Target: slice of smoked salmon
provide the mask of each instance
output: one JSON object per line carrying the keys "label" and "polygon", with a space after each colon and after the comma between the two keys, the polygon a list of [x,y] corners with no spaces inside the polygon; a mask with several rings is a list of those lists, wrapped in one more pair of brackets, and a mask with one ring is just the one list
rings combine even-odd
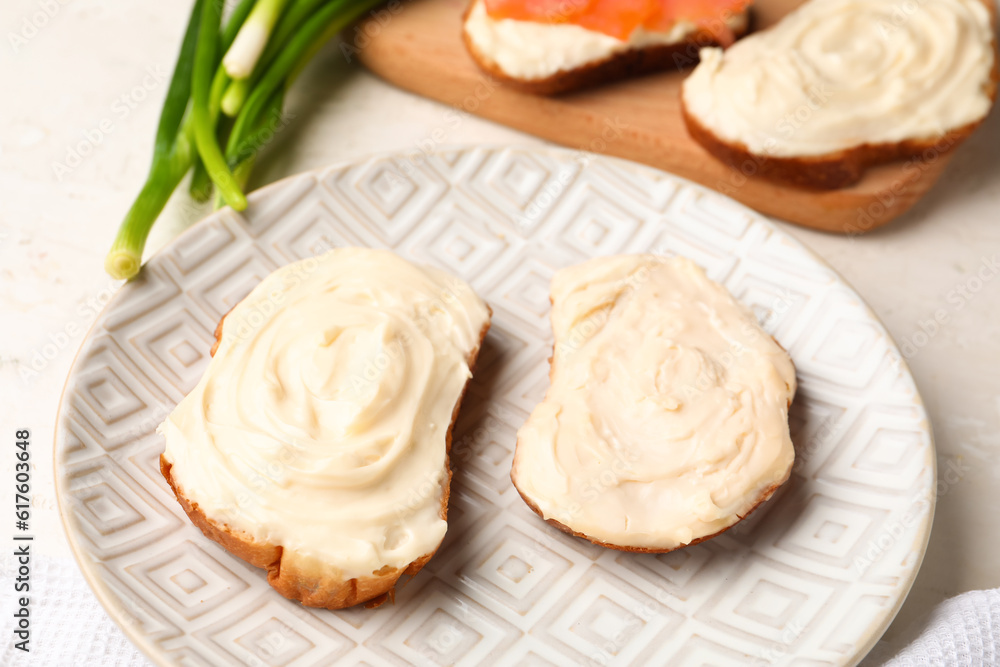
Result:
{"label": "slice of smoked salmon", "polygon": [[570,23],[626,41],[639,25],[650,31],[668,32],[679,20],[688,21],[703,27],[724,44],[732,43],[733,36],[724,23],[727,16],[744,11],[751,0],[484,0],[488,15],[495,19],[510,19],[546,23]]}
{"label": "slice of smoked salmon", "polygon": [[580,14],[584,13],[594,0],[484,0],[488,15],[495,19],[509,19],[547,23],[565,23]]}
{"label": "slice of smoked salmon", "polygon": [[659,11],[650,16],[642,25],[648,30],[658,32],[666,32],[679,20],[690,21],[706,30],[723,46],[730,46],[736,39],[725,21],[733,15],[744,12],[751,5],[751,0],[660,0],[655,4],[659,5]]}
{"label": "slice of smoked salmon", "polygon": [[650,15],[657,3],[650,0],[594,0],[585,11],[574,18],[573,23],[590,30],[607,34],[621,40],[627,40],[636,27],[643,24]]}

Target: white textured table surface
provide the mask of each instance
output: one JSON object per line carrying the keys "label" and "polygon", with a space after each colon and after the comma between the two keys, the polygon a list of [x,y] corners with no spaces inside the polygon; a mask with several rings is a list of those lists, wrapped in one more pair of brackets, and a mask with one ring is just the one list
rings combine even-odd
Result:
{"label": "white textured table surface", "polygon": [[[69,556],[54,500],[51,445],[59,395],[75,353],[97,311],[118,286],[103,273],[103,259],[119,221],[145,177],[156,122],[190,3],[111,0],[4,0],[0,10],[0,268],[0,442],[11,442],[15,428],[30,428],[33,435],[35,553]],[[957,156],[944,179],[914,210],[888,227],[855,240],[779,224],[823,256],[857,288],[904,349],[932,419],[938,449],[939,495],[931,542],[915,586],[878,652],[888,651],[905,638],[907,626],[942,599],[963,591],[1000,586],[1000,536],[995,527],[1000,508],[1000,225],[1000,115],[994,114]],[[328,48],[298,82],[277,147],[260,160],[254,183],[259,185],[299,171],[376,152],[411,151],[426,145],[540,144],[532,138],[470,117],[455,123],[447,108],[389,87]],[[171,203],[151,237],[151,252],[209,210],[185,204],[180,196]],[[13,455],[0,457],[3,507],[11,507]]]}

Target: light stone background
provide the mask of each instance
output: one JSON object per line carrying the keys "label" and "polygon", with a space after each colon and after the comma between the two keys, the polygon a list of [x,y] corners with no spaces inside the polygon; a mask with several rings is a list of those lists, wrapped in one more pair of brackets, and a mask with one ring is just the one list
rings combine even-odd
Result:
{"label": "light stone background", "polygon": [[[190,3],[147,0],[5,0],[0,5],[0,428],[0,507],[11,508],[14,429],[32,429],[35,554],[69,557],[55,503],[51,445],[59,396],[73,357],[99,307],[118,287],[103,271],[103,259],[121,218],[145,178],[157,119]],[[890,651],[915,628],[920,616],[942,599],[963,591],[1000,586],[1000,535],[995,528],[1000,509],[1000,374],[1000,235],[1000,115],[994,114],[969,143],[961,147],[945,177],[915,209],[886,228],[854,240],[777,223],[829,261],[866,299],[906,353],[935,428],[941,484],[931,541],[916,584],[878,653]],[[253,183],[257,186],[297,172],[378,152],[409,151],[432,145],[542,144],[531,137],[470,117],[445,116],[447,108],[387,86],[330,47],[303,75],[289,101],[289,120],[274,149],[262,156]],[[152,252],[209,211],[176,196],[154,230],[148,250]],[[0,540],[10,532],[11,517],[0,522]],[[69,153],[83,154],[78,165]]]}

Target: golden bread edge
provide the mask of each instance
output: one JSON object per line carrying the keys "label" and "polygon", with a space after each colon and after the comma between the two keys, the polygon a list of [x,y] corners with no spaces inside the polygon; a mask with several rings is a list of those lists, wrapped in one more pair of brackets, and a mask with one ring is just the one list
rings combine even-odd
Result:
{"label": "golden bread edge", "polygon": [[709,540],[724,533],[740,523],[744,520],[766,501],[787,481],[788,477],[765,490],[754,505],[737,521],[723,529],[712,534],[696,538],[687,544],[669,548],[653,548],[618,545],[606,542],[586,534],[574,530],[555,519],[545,519],[540,509],[519,488],[512,469],[511,478],[516,490],[527,506],[540,517],[551,525],[566,533],[586,540],[598,546],[625,552],[640,553],[667,553]]}
{"label": "golden bread edge", "polygon": [[[269,584],[284,597],[299,601],[305,606],[332,609],[341,609],[368,602],[368,606],[377,606],[392,598],[395,584],[402,575],[415,576],[435,554],[436,550],[419,557],[404,568],[383,568],[370,576],[349,579],[333,576],[317,576],[313,573],[302,572],[282,564],[283,546],[259,541],[242,531],[234,529],[207,516],[195,501],[186,497],[175,483],[171,473],[172,465],[161,453],[160,458],[160,470],[174,495],[192,523],[201,530],[204,535],[222,546],[233,555],[255,566],[266,570]],[[461,404],[469,385],[468,380],[453,409],[452,417],[446,435],[446,449],[444,467],[446,478],[442,486],[441,519],[447,520],[451,481],[450,454],[453,430]],[[484,339],[491,325],[492,310],[487,303],[488,318],[480,334],[479,343],[466,358],[469,368],[473,370]],[[209,353],[214,356],[222,337],[224,315],[215,329],[215,340]]]}

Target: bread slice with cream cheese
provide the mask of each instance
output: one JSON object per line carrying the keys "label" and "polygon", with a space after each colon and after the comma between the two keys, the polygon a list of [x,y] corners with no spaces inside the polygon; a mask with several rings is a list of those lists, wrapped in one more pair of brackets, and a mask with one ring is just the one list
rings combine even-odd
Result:
{"label": "bread slice with cream cheese", "polygon": [[810,0],[773,26],[743,39],[725,52],[712,48],[702,49],[700,63],[682,84],[682,113],[690,135],[712,155],[749,175],[760,175],[786,184],[831,190],[853,184],[873,165],[908,158],[930,162],[968,138],[992,108],[997,92],[998,73],[995,32],[995,10],[992,0],[929,0],[901,5],[897,0]]}
{"label": "bread slice with cream cheese", "polygon": [[445,535],[451,474],[448,461],[452,426],[490,319],[490,309],[467,284],[437,269],[418,267],[388,251],[342,248],[283,267],[266,278],[219,322],[212,359],[202,379],[159,428],[167,443],[160,460],[162,473],[188,517],[207,536],[244,561],[267,570],[268,582],[281,594],[309,606],[335,609],[384,599],[402,574],[415,575],[434,554]]}
{"label": "bread slice with cream cheese", "polygon": [[626,255],[594,259],[559,271],[552,280],[554,350],[550,371],[550,388],[518,433],[511,478],[528,506],[555,527],[600,545],[624,551],[665,552],[706,540],[734,526],[774,493],[789,478],[794,456],[787,415],[796,387],[794,367],[789,355],[761,328],[752,312],[690,260],[646,255]]}
{"label": "bread slice with cream cheese", "polygon": [[[463,18],[463,40],[471,56],[481,68],[510,86],[535,94],[552,95],[567,92],[650,72],[688,67],[697,62],[698,47],[730,42],[747,31],[749,18],[745,3],[739,1],[722,3],[739,7],[734,11],[721,10],[709,20],[694,21],[681,18],[669,25],[648,29],[640,25],[628,34],[612,34],[574,23],[559,15],[546,20],[530,20],[515,18],[493,18],[488,8],[487,0],[473,0]],[[579,3],[553,0],[554,12]]]}

